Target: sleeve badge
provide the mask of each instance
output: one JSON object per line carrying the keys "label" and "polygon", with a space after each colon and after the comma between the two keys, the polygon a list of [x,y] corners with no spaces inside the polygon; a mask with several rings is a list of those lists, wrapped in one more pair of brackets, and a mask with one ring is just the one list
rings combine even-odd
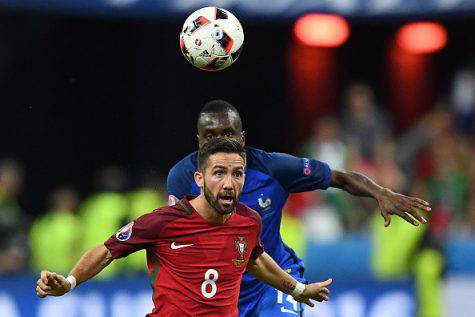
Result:
{"label": "sleeve badge", "polygon": [[135,222],[130,222],[130,223],[121,228],[116,234],[116,238],[120,241],[124,241],[128,240],[131,236],[132,234],[132,230],[134,223]]}

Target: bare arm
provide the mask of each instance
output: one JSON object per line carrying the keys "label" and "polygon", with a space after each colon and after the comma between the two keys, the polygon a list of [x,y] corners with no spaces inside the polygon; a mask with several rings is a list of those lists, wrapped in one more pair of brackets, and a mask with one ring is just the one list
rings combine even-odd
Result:
{"label": "bare arm", "polygon": [[429,203],[419,198],[406,196],[392,191],[379,185],[375,181],[364,175],[356,172],[346,171],[332,170],[330,186],[344,190],[351,194],[356,196],[371,197],[378,201],[382,216],[385,220],[385,226],[389,225],[391,220],[390,215],[397,215],[413,225],[417,226],[419,223],[410,216],[412,216],[424,225],[427,221],[414,210],[419,209],[427,212],[431,210]]}
{"label": "bare arm", "polygon": [[[265,252],[258,257],[258,258],[250,260],[247,266],[247,271],[257,279],[262,282],[267,284],[285,293],[290,294],[294,291],[298,282],[291,276],[278,266],[278,264]],[[333,280],[329,279],[327,281],[320,283],[314,283],[306,285],[305,289],[301,295],[295,298],[297,301],[305,303],[310,306],[315,306],[309,299],[314,299],[318,301],[329,301],[328,295],[330,292],[327,287]]]}
{"label": "bare arm", "polygon": [[368,177],[362,174],[355,172],[349,171],[331,170],[331,177],[330,186],[332,187],[339,188],[351,194],[356,196],[371,197],[375,198],[381,195],[385,188],[379,185]]}
{"label": "bare arm", "polygon": [[[71,271],[69,275],[73,275],[76,280],[77,285],[86,281],[93,277],[103,270],[107,265],[111,263],[113,259],[108,249],[104,245],[100,245],[91,249],[84,254]],[[48,296],[61,296],[68,292],[71,288],[70,282],[63,276],[54,272],[50,272],[45,270],[41,272],[41,277],[37,282],[37,295],[42,298]]]}
{"label": "bare arm", "polygon": [[109,250],[102,244],[86,252],[76,264],[68,275],[73,275],[76,279],[78,285],[88,280],[93,277],[99,273],[107,266],[111,263],[113,259],[111,254]]}

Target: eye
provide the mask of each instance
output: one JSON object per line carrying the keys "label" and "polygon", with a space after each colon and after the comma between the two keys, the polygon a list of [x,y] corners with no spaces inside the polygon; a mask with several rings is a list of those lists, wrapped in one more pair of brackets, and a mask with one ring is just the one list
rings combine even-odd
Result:
{"label": "eye", "polygon": [[232,137],[233,135],[234,134],[230,131],[228,131],[224,133],[224,136],[227,137]]}
{"label": "eye", "polygon": [[242,177],[243,173],[242,171],[237,171],[233,173],[234,177],[238,178]]}
{"label": "eye", "polygon": [[222,176],[223,174],[223,172],[219,170],[215,171],[213,175],[218,176]]}
{"label": "eye", "polygon": [[205,138],[208,140],[214,139],[212,138],[215,137],[211,134],[207,134],[206,136],[205,134]]}

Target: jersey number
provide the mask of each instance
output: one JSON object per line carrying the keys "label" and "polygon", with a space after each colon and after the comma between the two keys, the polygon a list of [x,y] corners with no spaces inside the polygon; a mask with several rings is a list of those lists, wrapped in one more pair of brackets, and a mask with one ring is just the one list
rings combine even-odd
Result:
{"label": "jersey number", "polygon": [[[201,291],[203,296],[207,298],[211,298],[215,295],[217,291],[217,287],[215,282],[217,281],[219,276],[217,271],[213,269],[208,269],[205,273],[205,279],[203,283],[201,285]],[[207,286],[210,285],[211,289],[210,293],[207,290]]]}
{"label": "jersey number", "polygon": [[[298,303],[291,295],[287,295],[286,297],[286,301],[292,304],[293,310],[285,309],[283,305],[281,308],[281,311],[284,312],[295,314],[298,314],[296,313],[298,310]],[[284,295],[282,291],[277,290],[278,294],[277,295],[277,303],[280,304],[284,305],[283,299]]]}

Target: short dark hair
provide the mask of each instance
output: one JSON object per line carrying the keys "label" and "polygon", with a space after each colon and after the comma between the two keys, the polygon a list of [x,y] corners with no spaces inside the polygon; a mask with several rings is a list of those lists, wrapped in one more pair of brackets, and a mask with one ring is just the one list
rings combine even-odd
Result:
{"label": "short dark hair", "polygon": [[232,138],[216,138],[211,140],[200,148],[198,154],[198,171],[204,172],[208,165],[208,160],[211,155],[218,153],[234,153],[238,154],[242,157],[244,161],[244,165],[246,165],[246,151],[243,145],[238,141]]}
{"label": "short dark hair", "polygon": [[216,99],[208,102],[204,105],[200,112],[198,116],[198,123],[202,115],[209,114],[221,114],[230,112],[236,115],[236,116],[239,120],[240,126],[242,126],[242,121],[239,112],[233,105],[226,101],[224,100]]}

